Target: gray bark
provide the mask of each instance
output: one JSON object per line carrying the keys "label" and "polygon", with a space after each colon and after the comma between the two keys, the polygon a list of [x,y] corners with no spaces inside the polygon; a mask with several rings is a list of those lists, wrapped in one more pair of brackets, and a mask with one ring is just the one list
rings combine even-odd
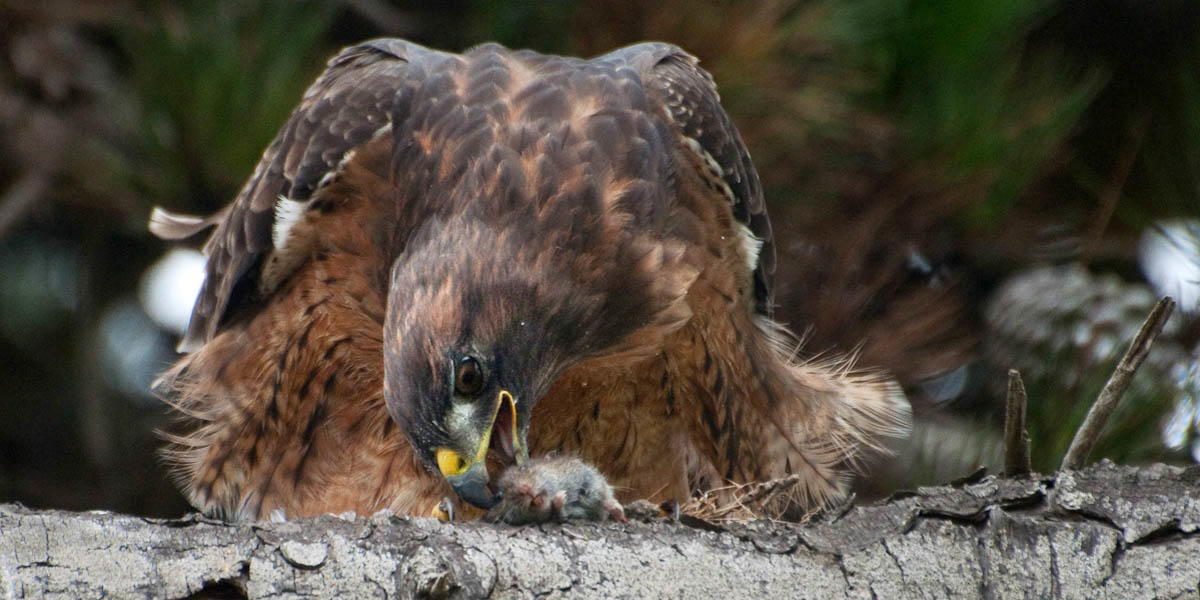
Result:
{"label": "gray bark", "polygon": [[603,524],[577,523],[518,528],[473,522],[454,524],[382,514],[356,520],[331,516],[282,523],[228,524],[197,517],[163,521],[99,512],[33,511],[17,505],[0,505],[0,594],[5,598],[46,597],[333,597],[551,597],[1010,598],[1167,598],[1200,596],[1200,467],[1123,467],[1104,462],[1085,470],[1024,479],[979,478],[950,486],[926,488],[804,526],[763,522],[717,524],[692,519]]}

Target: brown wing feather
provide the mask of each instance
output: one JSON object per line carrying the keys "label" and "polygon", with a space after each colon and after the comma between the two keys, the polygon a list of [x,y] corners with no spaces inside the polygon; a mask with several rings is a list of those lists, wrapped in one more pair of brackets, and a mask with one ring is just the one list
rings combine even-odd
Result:
{"label": "brown wing feather", "polygon": [[264,291],[253,284],[265,255],[271,250],[276,201],[282,197],[295,201],[307,201],[340,170],[349,152],[378,134],[386,132],[395,112],[404,110],[411,63],[444,55],[401,40],[381,39],[346,48],[329,62],[327,69],[306,92],[301,102],[269,147],[204,248],[209,256],[206,280],[195,305],[187,333],[180,345],[180,351],[191,351],[212,337],[226,316],[233,312],[247,295]]}
{"label": "brown wing feather", "polygon": [[769,316],[772,308],[772,281],[775,268],[775,255],[770,224],[759,178],[740,135],[720,103],[719,95],[711,75],[699,67],[699,60],[676,46],[662,43],[643,43],[618,50],[600,57],[597,61],[627,64],[640,72],[650,95],[664,106],[668,117],[683,137],[695,141],[721,171],[717,174],[727,187],[723,191],[730,200],[734,217],[748,228],[762,243],[754,273],[756,310]]}

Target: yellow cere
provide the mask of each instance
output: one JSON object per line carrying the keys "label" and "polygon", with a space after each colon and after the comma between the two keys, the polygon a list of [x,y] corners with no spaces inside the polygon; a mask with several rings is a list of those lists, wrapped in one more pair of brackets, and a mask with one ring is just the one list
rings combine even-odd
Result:
{"label": "yellow cere", "polygon": [[436,455],[436,459],[440,470],[444,476],[450,476],[459,475],[466,471],[468,467],[467,462],[456,452],[447,448],[438,448]]}

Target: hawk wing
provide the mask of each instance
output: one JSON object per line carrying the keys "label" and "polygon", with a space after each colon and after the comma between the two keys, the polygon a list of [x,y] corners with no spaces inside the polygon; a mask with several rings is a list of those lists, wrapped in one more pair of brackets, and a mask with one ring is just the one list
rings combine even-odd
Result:
{"label": "hawk wing", "polygon": [[[378,39],[348,48],[331,59],[326,70],[307,91],[302,100],[263,155],[252,174],[232,204],[210,218],[179,217],[157,209],[151,219],[151,230],[165,239],[179,239],[215,224],[217,228],[204,247],[208,260],[205,279],[179,350],[190,353],[213,336],[225,318],[247,299],[270,292],[259,285],[258,274],[264,260],[286,233],[287,222],[296,220],[316,192],[338,174],[356,147],[390,131],[394,113],[406,113],[412,87],[424,74],[427,65],[454,57],[397,39]],[[730,200],[734,216],[762,243],[754,271],[756,309],[769,316],[772,305],[771,282],[775,266],[771,229],[758,177],[742,140],[722,108],[712,77],[698,66],[698,60],[675,46],[659,43],[644,43],[621,49],[594,59],[598,62],[628,66],[637,70],[677,131],[711,172],[707,174]]]}
{"label": "hawk wing", "polygon": [[330,60],[325,71],[306,92],[302,100],[263,155],[255,169],[232,204],[208,219],[172,215],[157,209],[151,219],[151,231],[169,240],[187,236],[211,225],[218,225],[205,247],[208,260],[205,280],[194,307],[188,328],[179,350],[190,353],[213,336],[224,319],[245,300],[270,291],[260,287],[257,274],[268,254],[285,240],[288,223],[297,220],[317,191],[337,175],[358,146],[390,131],[394,114],[406,112],[412,81],[420,77],[421,64],[443,60],[451,56],[397,39],[378,39],[347,48]]}
{"label": "hawk wing", "polygon": [[690,150],[696,153],[709,170],[706,174],[730,201],[733,215],[761,242],[754,274],[756,308],[758,312],[770,316],[772,309],[772,283],[775,267],[775,255],[770,224],[759,178],[742,139],[720,103],[720,98],[711,75],[699,67],[698,59],[675,46],[663,43],[643,43],[613,51],[594,60],[601,62],[629,65],[640,73],[648,91],[665,109],[667,116]]}

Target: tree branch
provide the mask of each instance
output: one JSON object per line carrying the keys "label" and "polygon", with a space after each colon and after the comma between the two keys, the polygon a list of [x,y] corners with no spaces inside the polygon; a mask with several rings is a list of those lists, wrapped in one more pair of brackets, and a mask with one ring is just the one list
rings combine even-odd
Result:
{"label": "tree branch", "polygon": [[1121,467],[1105,461],[1088,469],[1046,477],[1007,479],[987,477],[953,487],[925,488],[876,506],[854,508],[842,517],[801,526],[770,522],[699,523],[694,519],[513,528],[475,522],[447,524],[431,519],[380,515],[352,520],[331,516],[280,523],[227,524],[196,517],[159,521],[100,512],[33,511],[16,505],[0,505],[0,594],[5,597],[94,598],[274,597],[291,598],[378,597],[764,597],[1049,597],[1056,591],[1063,597],[1177,597],[1197,594],[1200,569],[1200,505],[1192,501],[1200,467]]}
{"label": "tree branch", "polygon": [[1019,371],[1011,368],[1008,372],[1008,391],[1006,399],[1005,458],[1005,475],[1010,476],[1026,476],[1032,471],[1030,447],[1030,438],[1026,429],[1027,394]]}
{"label": "tree branch", "polygon": [[1175,305],[1174,300],[1168,296],[1159,300],[1145,321],[1132,343],[1101,391],[1074,437],[1062,461],[1061,469],[1065,470],[1078,468],[1084,464],[1095,445],[1107,421],[1115,410],[1122,396],[1129,386],[1136,372],[1148,354],[1156,338],[1161,332]]}

